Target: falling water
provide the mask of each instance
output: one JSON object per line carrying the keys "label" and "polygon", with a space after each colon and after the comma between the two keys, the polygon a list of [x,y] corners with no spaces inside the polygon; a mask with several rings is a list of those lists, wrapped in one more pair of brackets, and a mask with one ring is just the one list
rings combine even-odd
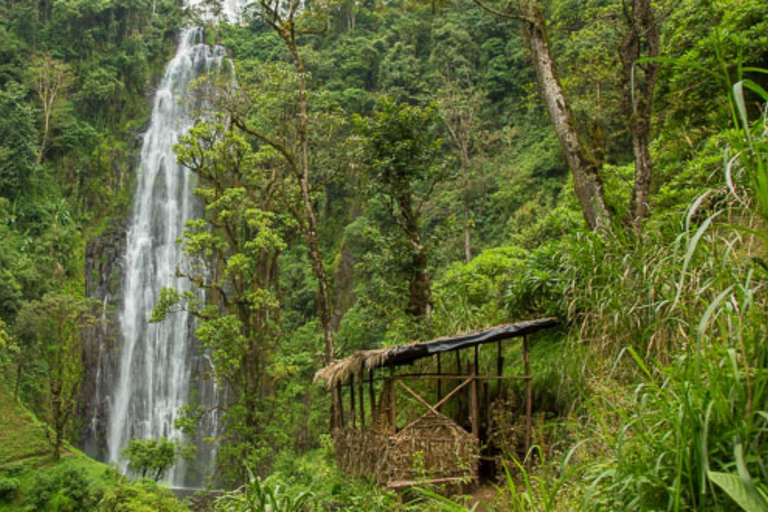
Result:
{"label": "falling water", "polygon": [[[185,278],[176,277],[176,268],[182,255],[176,240],[182,237],[185,222],[200,211],[193,194],[194,175],[177,164],[173,146],[192,124],[186,105],[179,96],[185,94],[192,80],[204,73],[220,68],[224,59],[224,49],[203,44],[203,28],[190,28],[182,31],[177,53],[166,69],[164,77],[155,95],[150,126],[143,139],[133,213],[127,236],[127,247],[123,266],[122,307],[119,318],[122,334],[117,347],[118,359],[109,382],[105,382],[109,404],[106,439],[109,462],[120,463],[120,452],[132,438],[182,438],[182,434],[174,425],[181,407],[192,402],[205,406],[215,405],[217,398],[213,384],[197,377],[208,360],[193,344],[193,322],[185,312],[170,314],[162,323],[147,323],[163,286],[184,292],[192,289]],[[167,477],[168,483],[175,486],[200,485],[207,470],[199,465],[210,465],[214,455],[211,447],[199,443],[195,462],[178,462]],[[215,420],[208,423],[198,437],[214,435],[217,427]]]}

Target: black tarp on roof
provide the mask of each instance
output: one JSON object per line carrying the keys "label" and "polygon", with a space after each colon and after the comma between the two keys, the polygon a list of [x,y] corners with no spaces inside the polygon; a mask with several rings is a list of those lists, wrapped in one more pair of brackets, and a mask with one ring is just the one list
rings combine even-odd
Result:
{"label": "black tarp on roof", "polygon": [[560,323],[556,318],[545,318],[502,325],[474,332],[422,342],[416,342],[406,345],[369,350],[359,351],[344,359],[335,361],[316,373],[315,380],[324,380],[329,387],[341,383],[348,381],[350,377],[366,370],[410,364],[416,360],[444,352],[458,350],[482,344],[531,334],[540,330],[553,327]]}
{"label": "black tarp on roof", "polygon": [[529,334],[558,325],[559,321],[555,318],[546,318],[503,325],[484,330],[452,337],[448,337],[391,348],[376,366],[381,367],[396,366],[410,363],[416,360],[443,352],[454,351],[500,340],[523,336]]}

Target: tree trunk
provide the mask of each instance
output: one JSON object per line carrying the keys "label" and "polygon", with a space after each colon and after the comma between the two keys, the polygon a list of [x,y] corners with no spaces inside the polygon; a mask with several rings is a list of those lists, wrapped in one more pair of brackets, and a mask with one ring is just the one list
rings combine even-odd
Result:
{"label": "tree trunk", "polygon": [[[409,242],[409,246],[411,253],[411,280],[409,288],[409,304],[406,311],[413,316],[420,318],[424,318],[430,316],[431,312],[431,293],[429,277],[427,271],[427,265],[428,261],[423,244],[421,242],[417,224],[416,216],[414,212],[409,212],[403,225]],[[401,207],[407,201],[410,206],[409,198],[404,198],[401,202]]]}
{"label": "tree trunk", "polygon": [[[309,179],[308,108],[308,99],[306,79],[306,73],[293,36],[293,30],[282,30],[281,35],[289,48],[299,80],[299,103],[300,108],[298,130],[300,149],[301,153],[300,157],[299,180],[303,206],[306,217],[305,239],[309,249],[313,272],[318,281],[318,313],[323,333],[325,349],[323,362],[327,365],[334,361],[334,337],[332,323],[332,314],[328,281],[319,245],[317,217],[311,197]],[[336,422],[338,415],[335,409],[337,401],[331,400],[331,430],[337,427]]]}
{"label": "tree trunk", "polygon": [[520,0],[521,11],[536,73],[539,87],[568,165],[573,175],[575,192],[588,226],[593,230],[609,230],[611,213],[605,201],[602,182],[598,174],[598,165],[587,153],[576,130],[569,103],[564,93],[558,77],[546,30],[546,26],[537,0]]}
{"label": "tree trunk", "polygon": [[325,344],[325,365],[331,363],[334,358],[334,340],[332,326],[329,288],[318,240],[317,216],[311,198],[309,180],[308,114],[306,74],[296,46],[291,39],[288,45],[294,60],[294,64],[299,77],[299,92],[300,110],[298,132],[301,152],[299,181],[303,205],[306,216],[305,238],[310,251],[310,255],[314,274],[318,281],[318,293],[319,315],[323,331]]}
{"label": "tree trunk", "polygon": [[[659,53],[659,32],[658,25],[654,16],[650,0],[632,0],[631,13],[627,13],[628,30],[619,50],[622,63],[622,76],[624,93],[623,102],[627,123],[632,139],[635,162],[635,177],[633,193],[630,206],[629,220],[638,234],[641,230],[643,221],[647,218],[651,183],[653,174],[653,167],[648,146],[650,140],[651,118],[658,64],[654,62],[648,62],[641,66],[636,65],[636,61],[643,56],[643,51],[647,52],[647,57],[657,57]],[[638,75],[637,70],[643,71],[643,80]]]}
{"label": "tree trunk", "polygon": [[61,404],[61,396],[55,393],[52,402],[52,424],[54,432],[54,451],[53,455],[56,462],[60,459],[63,433],[63,426]]}
{"label": "tree trunk", "polygon": [[465,259],[468,264],[472,259],[471,238],[471,231],[470,224],[471,220],[470,215],[468,194],[469,180],[469,173],[470,165],[469,163],[468,148],[462,143],[461,148],[462,179],[463,178],[462,202],[464,219],[464,239]]}

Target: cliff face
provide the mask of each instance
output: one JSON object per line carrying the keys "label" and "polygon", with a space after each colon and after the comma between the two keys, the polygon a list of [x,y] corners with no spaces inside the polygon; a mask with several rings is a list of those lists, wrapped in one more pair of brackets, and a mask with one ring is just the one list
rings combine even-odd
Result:
{"label": "cliff face", "polygon": [[90,240],[86,248],[85,266],[86,296],[98,299],[102,304],[101,322],[84,332],[84,347],[83,354],[85,370],[81,392],[82,398],[78,412],[80,425],[78,438],[80,447],[89,455],[99,460],[106,460],[106,428],[109,408],[107,390],[101,389],[99,372],[106,370],[115,373],[119,357],[116,348],[116,341],[120,333],[119,320],[118,316],[122,306],[121,284],[124,277],[123,264],[126,242],[127,219],[122,219],[109,226],[101,235]]}

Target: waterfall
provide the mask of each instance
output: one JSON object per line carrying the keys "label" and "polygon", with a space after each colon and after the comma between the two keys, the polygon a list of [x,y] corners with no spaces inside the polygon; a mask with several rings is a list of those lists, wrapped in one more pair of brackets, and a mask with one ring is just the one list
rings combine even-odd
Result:
{"label": "waterfall", "polygon": [[[177,240],[183,236],[185,222],[201,212],[193,194],[194,175],[177,164],[173,146],[192,124],[185,101],[181,101],[191,82],[201,74],[220,68],[224,59],[224,49],[203,44],[203,28],[189,28],[182,31],[176,54],[167,66],[164,77],[155,95],[149,128],[143,138],[135,196],[123,264],[122,307],[119,316],[121,335],[116,342],[111,371],[99,368],[96,391],[107,397],[106,444],[108,462],[120,464],[125,471],[125,462],[120,460],[120,453],[132,438],[182,438],[182,433],[173,426],[181,407],[192,402],[209,407],[219,402],[218,391],[210,380],[195,378],[210,367],[209,358],[195,346],[192,319],[184,312],[171,314],[161,323],[149,324],[148,320],[162,288],[167,287],[184,292],[192,289],[187,279],[176,276],[176,268],[182,256]],[[213,416],[203,424],[197,438],[197,454],[192,462],[179,461],[166,477],[167,483],[174,486],[200,486],[215,457],[215,448],[199,440],[216,434],[217,418]]]}

